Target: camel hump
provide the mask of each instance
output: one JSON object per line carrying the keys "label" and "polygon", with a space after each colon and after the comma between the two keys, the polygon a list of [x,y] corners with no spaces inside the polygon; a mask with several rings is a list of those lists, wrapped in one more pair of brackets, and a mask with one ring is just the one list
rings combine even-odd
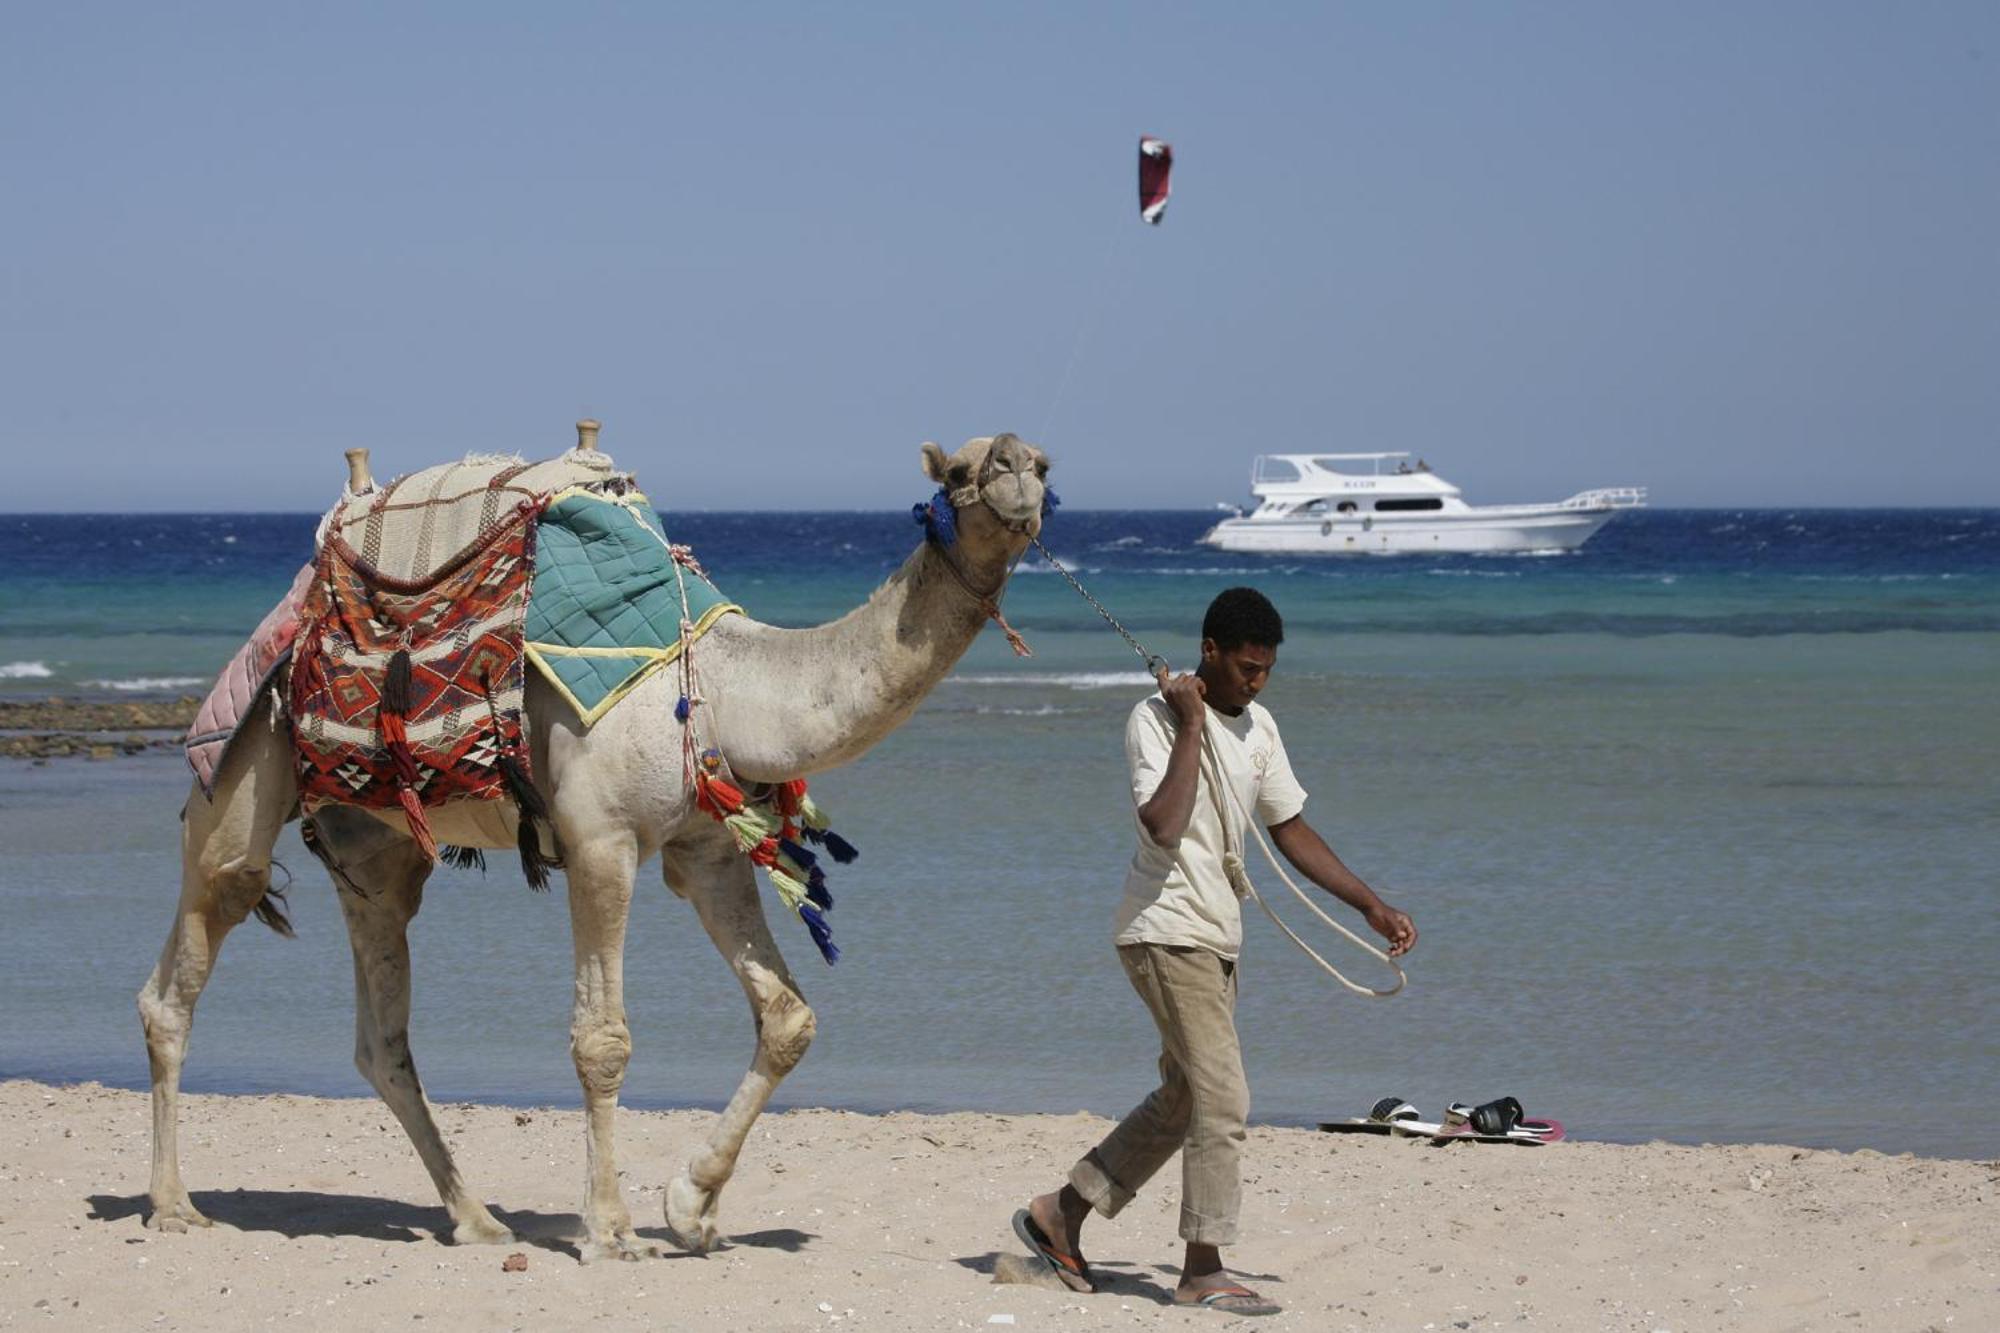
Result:
{"label": "camel hump", "polygon": [[426,581],[485,539],[495,526],[517,517],[520,504],[575,487],[619,493],[634,486],[630,474],[619,472],[608,454],[595,447],[595,430],[586,439],[580,422],[578,447],[550,459],[532,462],[512,454],[469,454],[461,459],[402,476],[367,493],[350,495],[332,531],[362,560],[380,574],[398,581]]}

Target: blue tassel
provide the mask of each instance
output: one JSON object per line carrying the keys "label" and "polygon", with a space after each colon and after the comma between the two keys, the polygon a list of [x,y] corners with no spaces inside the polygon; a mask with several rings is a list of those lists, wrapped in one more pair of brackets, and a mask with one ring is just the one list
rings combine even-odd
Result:
{"label": "blue tassel", "polygon": [[858,856],[858,851],[843,838],[829,830],[824,833],[824,842],[827,850],[839,864],[846,864],[853,862]]}
{"label": "blue tassel", "polygon": [[687,696],[683,695],[678,698],[674,711],[677,721],[684,724],[688,721],[691,710],[690,700]]}
{"label": "blue tassel", "polygon": [[787,838],[780,838],[779,843],[780,852],[789,857],[802,869],[810,871],[816,867],[818,858],[814,854]]}
{"label": "blue tassel", "polygon": [[1046,520],[1062,503],[1060,498],[1054,490],[1046,487],[1041,509],[1041,517]]}
{"label": "blue tassel", "polygon": [[834,904],[831,894],[827,887],[824,872],[814,868],[806,882],[808,900],[824,910],[831,910]]}
{"label": "blue tassel", "polygon": [[798,914],[806,926],[812,938],[828,965],[832,965],[838,961],[840,952],[832,941],[830,930],[820,910],[810,904],[804,904],[798,910]]}
{"label": "blue tassel", "polygon": [[927,537],[942,546],[949,547],[956,541],[955,514],[950,503],[948,492],[941,488],[929,502],[912,505],[912,520],[925,528]]}
{"label": "blue tassel", "polygon": [[808,825],[802,825],[799,830],[802,836],[809,842],[815,845],[823,845],[825,841],[825,834],[820,830],[815,829]]}

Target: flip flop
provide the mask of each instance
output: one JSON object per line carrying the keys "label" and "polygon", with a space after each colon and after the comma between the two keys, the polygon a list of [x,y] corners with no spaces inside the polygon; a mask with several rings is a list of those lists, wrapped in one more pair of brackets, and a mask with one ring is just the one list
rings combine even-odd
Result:
{"label": "flip flop", "polygon": [[1058,1250],[1033,1219],[1029,1211],[1023,1207],[1013,1215],[1012,1226],[1017,1237],[1047,1265],[1057,1278],[1073,1291],[1090,1294],[1095,1291],[1094,1280],[1088,1266],[1083,1260]]}
{"label": "flip flop", "polygon": [[1388,1134],[1406,1125],[1419,1122],[1420,1113],[1408,1102],[1393,1096],[1379,1099],[1367,1117],[1319,1123],[1318,1128],[1325,1132],[1340,1132]]}
{"label": "flip flop", "polygon": [[1172,1301],[1176,1307],[1212,1309],[1239,1316],[1259,1316],[1276,1314],[1282,1311],[1282,1306],[1237,1283],[1208,1290],[1195,1300],[1183,1300],[1177,1293]]}
{"label": "flip flop", "polygon": [[1555,1142],[1564,1136],[1563,1126],[1557,1121],[1526,1119],[1519,1101],[1512,1097],[1504,1097],[1475,1107],[1455,1102],[1448,1108],[1444,1125],[1446,1134],[1489,1140]]}

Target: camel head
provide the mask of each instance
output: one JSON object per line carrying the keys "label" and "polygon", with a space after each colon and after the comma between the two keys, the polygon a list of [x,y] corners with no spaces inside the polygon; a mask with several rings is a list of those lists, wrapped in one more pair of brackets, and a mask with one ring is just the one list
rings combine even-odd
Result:
{"label": "camel head", "polygon": [[1050,463],[1043,452],[1010,433],[971,439],[955,453],[947,456],[938,444],[926,441],[921,450],[927,476],[945,491],[953,509],[959,536],[983,550],[1001,550],[1009,560],[1021,553],[1040,529],[1047,492],[1045,480]]}

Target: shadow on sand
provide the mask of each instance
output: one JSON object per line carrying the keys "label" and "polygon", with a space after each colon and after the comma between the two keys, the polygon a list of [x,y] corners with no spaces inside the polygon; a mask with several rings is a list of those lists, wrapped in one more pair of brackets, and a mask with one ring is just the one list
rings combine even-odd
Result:
{"label": "shadow on sand", "polygon": [[[1154,1279],[1140,1265],[1095,1261],[1090,1265],[1096,1289],[1089,1296],[1113,1296],[1147,1301],[1159,1305],[1171,1305],[1178,1270],[1170,1266],[1157,1266],[1157,1271],[1167,1275],[1164,1284]],[[1073,1291],[1061,1282],[1044,1261],[1008,1252],[990,1252],[980,1255],[959,1257],[953,1262],[972,1271],[992,1276],[996,1283],[1027,1285],[1082,1299],[1086,1294]]]}
{"label": "shadow on sand", "polygon": [[[244,1231],[269,1231],[294,1239],[310,1236],[344,1236],[398,1243],[448,1243],[452,1225],[444,1208],[370,1196],[306,1191],[234,1190],[197,1192],[191,1196],[197,1208],[215,1223]],[[519,1243],[579,1258],[585,1229],[580,1215],[494,1208],[493,1215],[513,1230]],[[143,1219],[151,1209],[145,1195],[118,1196],[97,1194],[86,1197],[91,1221],[112,1222],[135,1217]],[[812,1234],[784,1227],[725,1238],[723,1244],[799,1252],[815,1238]],[[670,1231],[664,1227],[636,1228],[640,1236],[661,1246],[660,1258],[699,1258],[679,1248]]]}

